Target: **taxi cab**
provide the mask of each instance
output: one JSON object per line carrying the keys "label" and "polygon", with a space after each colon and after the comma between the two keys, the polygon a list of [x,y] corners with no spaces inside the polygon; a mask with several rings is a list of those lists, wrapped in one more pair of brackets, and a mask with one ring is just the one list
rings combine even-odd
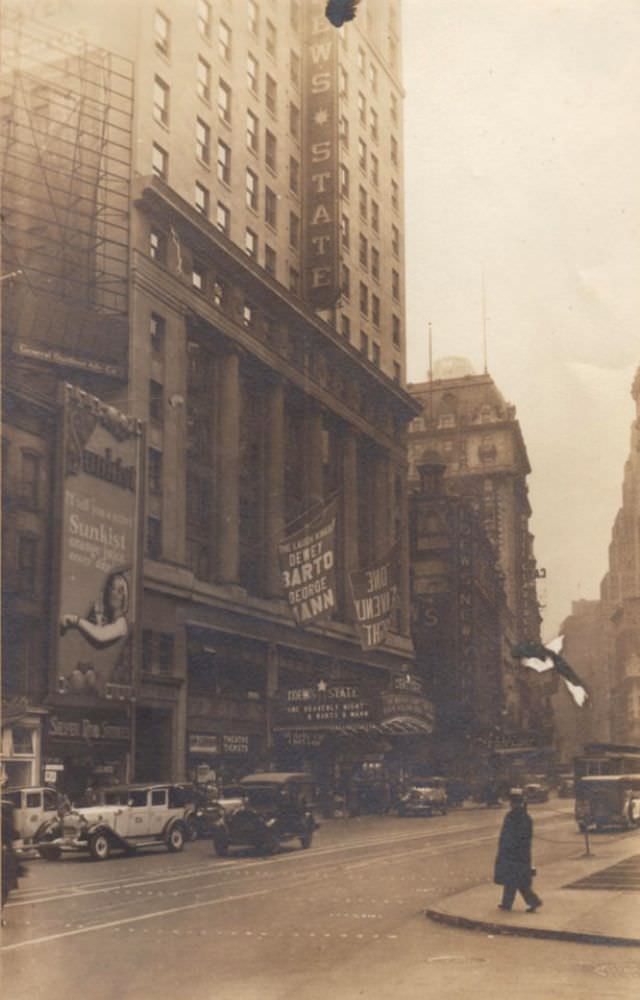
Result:
{"label": "taxi cab", "polygon": [[17,848],[30,846],[44,825],[55,818],[63,800],[61,795],[54,788],[46,786],[31,786],[33,787],[9,788],[3,789],[3,798],[13,805],[14,824],[17,836],[16,844]]}
{"label": "taxi cab", "polygon": [[172,852],[182,851],[186,837],[184,794],[177,793],[175,785],[153,783],[114,787],[102,790],[99,804],[71,809],[44,826],[34,844],[42,857],[48,860],[55,860],[65,852],[86,852],[95,860],[106,860],[115,848],[130,853],[142,846],[163,844]]}

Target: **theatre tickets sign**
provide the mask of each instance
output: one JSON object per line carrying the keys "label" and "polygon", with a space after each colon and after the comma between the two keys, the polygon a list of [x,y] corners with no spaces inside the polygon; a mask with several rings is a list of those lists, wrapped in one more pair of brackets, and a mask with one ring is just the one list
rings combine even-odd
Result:
{"label": "theatre tickets sign", "polygon": [[351,573],[350,580],[355,616],[362,647],[366,649],[384,644],[393,621],[393,613],[397,605],[398,596],[397,573],[398,552],[395,546],[383,561],[365,570]]}
{"label": "theatre tickets sign", "polygon": [[128,700],[132,694],[132,674],[139,554],[142,429],[140,422],[93,396],[68,384],[62,389],[60,458],[62,467],[57,505],[60,530],[57,572],[57,608],[54,694],[76,703],[89,704],[103,700]]}
{"label": "theatre tickets sign", "polygon": [[307,0],[304,5],[303,85],[304,89],[303,156],[304,195],[303,210],[304,272],[304,296],[310,307],[318,309],[334,306],[339,294],[338,207],[339,185],[338,152],[339,145],[338,122],[338,57],[339,35],[331,26],[325,15],[325,0]]}
{"label": "theatre tickets sign", "polygon": [[301,529],[288,536],[279,546],[279,557],[282,583],[290,610],[297,624],[310,625],[331,615],[336,606],[335,551],[337,505],[333,502],[324,507],[318,515]]}

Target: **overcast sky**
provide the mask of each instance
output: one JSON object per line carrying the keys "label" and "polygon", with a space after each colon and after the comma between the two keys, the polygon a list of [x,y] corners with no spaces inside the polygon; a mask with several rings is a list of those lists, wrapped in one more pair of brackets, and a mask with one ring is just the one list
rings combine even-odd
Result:
{"label": "overcast sky", "polygon": [[549,639],[577,597],[597,597],[607,558],[612,523],[621,501],[621,483],[635,411],[629,388],[640,356],[637,319],[640,311],[640,0],[404,0],[405,147],[408,376],[413,382],[427,378],[427,321],[433,324],[434,356],[463,355],[482,371],[482,272],[486,286],[489,371],[507,399],[516,405],[533,471],[529,479],[537,560],[548,572],[538,591],[545,609],[543,635]]}

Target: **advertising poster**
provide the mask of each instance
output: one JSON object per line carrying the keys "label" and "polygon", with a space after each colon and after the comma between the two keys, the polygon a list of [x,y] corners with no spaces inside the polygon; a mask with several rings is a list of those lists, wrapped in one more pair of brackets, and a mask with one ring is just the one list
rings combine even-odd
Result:
{"label": "advertising poster", "polygon": [[95,397],[66,384],[63,403],[62,492],[60,499],[60,547],[58,569],[58,606],[56,672],[56,691],[84,703],[131,698],[132,691],[133,635],[136,619],[138,524],[138,500],[140,480],[141,424]]}
{"label": "advertising poster", "polygon": [[398,594],[397,577],[397,551],[394,547],[386,558],[371,568],[349,574],[356,621],[363,649],[382,645],[391,626],[393,613],[397,603]]}
{"label": "advertising poster", "polygon": [[320,514],[303,528],[287,537],[279,546],[280,567],[283,586],[291,612],[297,624],[306,626],[331,615],[336,605],[335,584],[335,562],[336,504],[332,503],[323,508]]}

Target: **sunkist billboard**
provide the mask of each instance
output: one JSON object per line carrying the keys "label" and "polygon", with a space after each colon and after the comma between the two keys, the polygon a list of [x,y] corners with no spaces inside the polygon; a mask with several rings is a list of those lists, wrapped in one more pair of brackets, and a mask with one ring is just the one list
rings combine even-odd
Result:
{"label": "sunkist billboard", "polygon": [[54,690],[76,703],[89,704],[106,700],[119,700],[131,698],[139,554],[142,428],[139,421],[73,386],[64,385],[62,402],[61,485],[58,502],[60,533],[57,569],[58,601]]}

